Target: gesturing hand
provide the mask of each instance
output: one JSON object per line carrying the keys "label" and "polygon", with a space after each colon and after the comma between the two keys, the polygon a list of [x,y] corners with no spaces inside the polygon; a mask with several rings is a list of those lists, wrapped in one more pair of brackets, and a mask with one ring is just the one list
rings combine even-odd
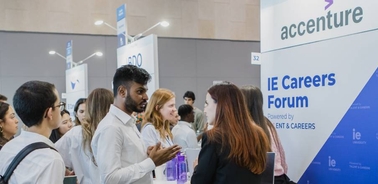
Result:
{"label": "gesturing hand", "polygon": [[156,144],[149,153],[149,157],[152,159],[156,166],[159,166],[167,162],[168,161],[173,159],[180,150],[182,148],[177,145],[174,145],[170,147],[166,148],[159,148],[161,147],[161,143],[160,142]]}

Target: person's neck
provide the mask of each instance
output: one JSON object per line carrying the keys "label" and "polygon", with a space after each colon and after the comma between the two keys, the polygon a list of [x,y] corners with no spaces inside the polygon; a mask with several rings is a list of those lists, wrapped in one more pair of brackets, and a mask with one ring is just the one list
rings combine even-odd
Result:
{"label": "person's neck", "polygon": [[3,136],[5,139],[9,140],[14,136],[9,134],[8,134],[4,132],[3,131]]}
{"label": "person's neck", "polygon": [[27,131],[39,134],[45,136],[47,138],[49,138],[51,134],[52,130],[53,129],[51,129],[46,125],[47,124],[42,122],[40,125],[37,125],[29,127]]}
{"label": "person's neck", "polygon": [[186,123],[190,123],[190,122],[184,119],[183,120],[179,120]]}
{"label": "person's neck", "polygon": [[133,114],[132,110],[131,112],[125,108],[124,104],[115,100],[113,104],[115,106],[130,116],[132,116],[132,112]]}

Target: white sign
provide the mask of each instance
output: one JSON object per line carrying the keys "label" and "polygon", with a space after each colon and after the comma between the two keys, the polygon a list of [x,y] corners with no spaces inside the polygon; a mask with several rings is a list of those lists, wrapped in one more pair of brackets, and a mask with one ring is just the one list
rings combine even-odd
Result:
{"label": "white sign", "polygon": [[261,40],[265,40],[261,44],[261,52],[273,51],[273,50],[291,47],[313,42],[330,39],[363,32],[375,29],[378,25],[378,21],[376,21],[376,7],[378,7],[378,1],[370,0],[363,1],[349,0],[344,0],[340,2],[348,1],[346,3],[342,3],[332,0],[284,0],[271,0],[267,1],[261,1],[261,16],[265,20],[261,22],[261,27]]}
{"label": "white sign", "polygon": [[87,64],[82,64],[80,65],[75,67],[68,70],[66,70],[66,106],[67,110],[71,113],[71,116],[73,116],[74,105],[79,98],[86,98],[88,95],[88,81]]}
{"label": "white sign", "polygon": [[251,52],[251,64],[254,65],[261,65],[261,53]]}
{"label": "white sign", "polygon": [[144,69],[152,76],[151,80],[147,85],[149,89],[147,93],[150,97],[155,90],[159,88],[159,80],[158,59],[157,36],[152,34],[152,35],[147,36],[131,43],[125,46],[125,50],[122,52],[117,52],[117,66],[118,68],[125,64],[134,65]]}
{"label": "white sign", "polygon": [[376,52],[378,36],[378,1],[370,0],[365,1],[345,0],[341,1],[325,0],[273,0],[271,1],[261,1],[261,44],[264,61],[261,65],[261,87],[264,97],[264,113],[272,122],[277,130],[286,153],[286,160],[288,164],[288,176],[293,180],[301,184],[310,183],[332,184],[337,183],[375,183],[378,178],[377,157],[378,135],[377,131],[378,107],[377,89],[378,83],[378,63],[376,59]]}

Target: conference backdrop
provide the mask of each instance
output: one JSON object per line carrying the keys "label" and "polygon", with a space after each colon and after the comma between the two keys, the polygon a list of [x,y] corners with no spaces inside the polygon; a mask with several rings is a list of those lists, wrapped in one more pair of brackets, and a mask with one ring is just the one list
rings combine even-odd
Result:
{"label": "conference backdrop", "polygon": [[264,108],[266,116],[273,122],[279,134],[286,152],[286,157],[289,167],[289,176],[300,184],[375,183],[378,179],[378,115],[378,77],[376,53],[378,46],[378,1],[370,0],[361,1],[349,0],[338,1],[328,0],[274,0],[270,1],[261,1],[261,75],[261,85],[264,95]]}

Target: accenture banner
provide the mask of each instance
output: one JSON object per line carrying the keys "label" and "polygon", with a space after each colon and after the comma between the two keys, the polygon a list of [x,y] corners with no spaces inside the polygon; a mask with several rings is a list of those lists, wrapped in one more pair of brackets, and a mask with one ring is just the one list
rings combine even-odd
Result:
{"label": "accenture banner", "polygon": [[261,66],[261,88],[264,94],[264,108],[266,115],[274,124],[279,134],[287,155],[286,156],[289,167],[289,178],[304,184],[367,183],[375,183],[378,179],[378,132],[378,76],[376,56],[376,48],[378,48],[378,1],[370,0],[363,1],[347,0],[340,1],[326,0],[272,0],[270,1],[261,1],[261,51],[263,60]]}

